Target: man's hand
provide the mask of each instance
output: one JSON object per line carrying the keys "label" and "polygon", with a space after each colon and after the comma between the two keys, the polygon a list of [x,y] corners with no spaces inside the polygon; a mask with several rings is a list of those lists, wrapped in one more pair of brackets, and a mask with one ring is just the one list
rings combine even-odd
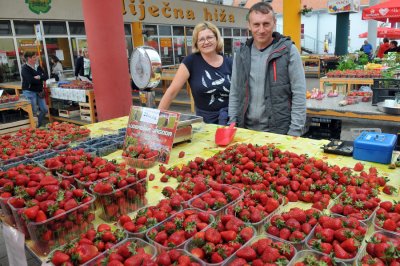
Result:
{"label": "man's hand", "polygon": [[40,75],[36,75],[35,77],[34,75],[34,78],[39,80],[41,77]]}

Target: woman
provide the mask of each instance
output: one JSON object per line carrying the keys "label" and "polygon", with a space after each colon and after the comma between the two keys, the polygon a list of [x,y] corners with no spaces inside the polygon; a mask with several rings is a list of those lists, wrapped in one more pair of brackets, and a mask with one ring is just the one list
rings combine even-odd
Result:
{"label": "woman", "polygon": [[48,110],[45,100],[44,96],[43,83],[48,77],[41,67],[37,64],[38,56],[33,52],[25,52],[24,56],[26,63],[21,67],[22,85],[23,95],[30,100],[32,107],[33,114],[36,115],[37,113],[37,106],[39,105],[40,112],[38,118],[38,127],[44,126],[44,118]]}
{"label": "woman", "polygon": [[55,78],[57,82],[58,81],[59,81],[63,71],[63,68],[61,63],[57,56],[53,55],[49,55],[52,66],[51,73],[51,78]]}
{"label": "woman", "polygon": [[222,55],[223,49],[223,40],[217,27],[209,22],[203,22],[195,26],[193,33],[193,53],[183,59],[171,84],[165,93],[159,105],[159,109],[168,109],[171,103],[175,98],[186,82],[189,81],[196,109],[196,114],[203,117],[204,122],[223,125],[227,125],[228,115],[228,99],[231,81],[232,67],[232,60]]}

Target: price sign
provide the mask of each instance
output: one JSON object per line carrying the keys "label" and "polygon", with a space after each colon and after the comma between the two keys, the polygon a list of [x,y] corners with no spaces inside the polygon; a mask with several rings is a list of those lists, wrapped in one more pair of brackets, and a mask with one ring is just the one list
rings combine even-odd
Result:
{"label": "price sign", "polygon": [[157,124],[159,118],[160,110],[151,108],[147,108],[143,107],[143,111],[142,116],[140,119],[141,122],[144,122],[152,124]]}

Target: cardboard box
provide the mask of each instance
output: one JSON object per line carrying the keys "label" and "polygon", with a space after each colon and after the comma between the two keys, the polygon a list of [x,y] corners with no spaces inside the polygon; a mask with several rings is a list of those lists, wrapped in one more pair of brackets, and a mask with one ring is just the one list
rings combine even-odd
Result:
{"label": "cardboard box", "polygon": [[70,118],[75,117],[79,117],[80,113],[80,111],[78,110],[73,110],[59,109],[59,116],[62,117]]}
{"label": "cardboard box", "polygon": [[363,131],[359,136],[354,142],[354,148],[353,157],[354,159],[387,164],[391,163],[392,155],[394,149],[396,144],[397,136],[392,134],[369,132]]}

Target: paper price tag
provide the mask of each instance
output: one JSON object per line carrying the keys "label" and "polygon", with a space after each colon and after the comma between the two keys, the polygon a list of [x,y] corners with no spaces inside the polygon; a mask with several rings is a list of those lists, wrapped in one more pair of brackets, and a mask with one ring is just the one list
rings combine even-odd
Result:
{"label": "paper price tag", "polygon": [[143,112],[141,118],[140,117],[140,122],[144,122],[152,124],[157,124],[158,122],[159,116],[160,114],[160,110],[156,109],[148,108],[143,108]]}
{"label": "paper price tag", "polygon": [[0,96],[2,96],[2,95],[4,91],[5,90],[0,90]]}

